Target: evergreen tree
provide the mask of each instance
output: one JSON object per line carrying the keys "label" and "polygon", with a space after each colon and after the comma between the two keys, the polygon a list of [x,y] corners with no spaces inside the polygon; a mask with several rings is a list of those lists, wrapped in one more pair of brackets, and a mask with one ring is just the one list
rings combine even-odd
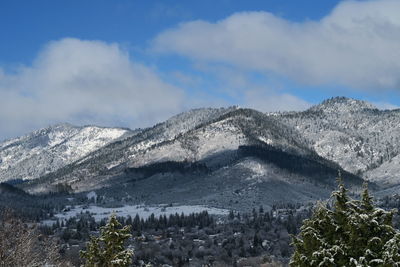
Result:
{"label": "evergreen tree", "polygon": [[100,229],[100,237],[92,237],[90,241],[87,245],[87,251],[81,251],[81,257],[86,259],[85,266],[96,267],[120,267],[129,266],[132,261],[133,251],[124,247],[125,241],[131,237],[129,226],[124,226],[123,229],[113,213],[106,225]]}
{"label": "evergreen tree", "polygon": [[367,266],[400,266],[400,233],[393,228],[392,221],[393,215],[395,211],[386,211],[382,209],[374,207],[372,199],[370,196],[366,185],[364,185],[360,200],[356,200],[350,199],[347,195],[347,191],[342,182],[340,182],[339,189],[332,194],[334,201],[333,209],[328,208],[326,204],[320,203],[317,205],[311,218],[304,221],[301,231],[298,237],[294,237],[293,243],[295,250],[290,263],[291,266],[352,266],[356,267]]}

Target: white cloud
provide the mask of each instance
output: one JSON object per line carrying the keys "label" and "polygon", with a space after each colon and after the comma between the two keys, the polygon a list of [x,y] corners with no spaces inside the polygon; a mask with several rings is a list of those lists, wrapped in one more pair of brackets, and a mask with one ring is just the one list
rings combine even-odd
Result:
{"label": "white cloud", "polygon": [[68,38],[49,43],[43,50],[31,66],[25,66],[12,73],[8,73],[0,70],[0,121],[2,137],[8,137],[57,122],[69,122],[79,124],[88,123],[92,124],[115,125],[118,121],[120,125],[133,127],[149,125],[176,113],[182,109],[184,94],[180,89],[166,83],[160,79],[155,71],[143,65],[131,61],[128,54],[116,44],[110,44],[99,41],[88,41]]}
{"label": "white cloud", "polygon": [[284,93],[279,94],[275,92],[271,91],[250,90],[245,93],[244,102],[244,106],[265,112],[288,111],[301,111],[305,110],[311,106],[311,104],[297,97],[290,94]]}
{"label": "white cloud", "polygon": [[400,107],[397,105],[392,104],[387,102],[373,102],[371,103],[379,109],[384,110],[388,110],[399,109]]}
{"label": "white cloud", "polygon": [[177,70],[170,73],[169,74],[178,84],[182,84],[181,85],[190,87],[197,86],[201,83],[201,79],[198,77],[192,75],[186,74],[184,72]]}
{"label": "white cloud", "polygon": [[375,89],[398,89],[400,85],[400,11],[400,0],[382,0],[380,1],[342,1],[329,15],[318,21],[307,21],[299,23],[286,20],[267,12],[247,12],[237,13],[223,20],[213,23],[199,20],[181,24],[177,27],[166,31],[158,35],[153,42],[154,51],[169,53],[174,52],[200,61],[229,63],[238,67],[267,73],[272,72],[309,85],[337,84],[356,88]]}
{"label": "white cloud", "polygon": [[253,73],[245,71],[241,69],[230,66],[226,66],[215,64],[196,64],[196,69],[201,71],[208,76],[207,81],[212,80],[216,83],[213,88],[214,93],[221,94],[227,98],[234,99],[234,103],[240,106],[251,108],[266,112],[285,111],[297,111],[304,110],[312,105],[305,100],[286,92],[284,87],[281,82],[273,79],[260,79],[260,77],[254,77]]}

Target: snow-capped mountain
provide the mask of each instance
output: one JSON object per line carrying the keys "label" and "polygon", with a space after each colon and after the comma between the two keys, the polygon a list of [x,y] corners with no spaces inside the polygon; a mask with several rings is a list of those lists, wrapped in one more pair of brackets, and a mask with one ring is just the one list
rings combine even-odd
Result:
{"label": "snow-capped mountain", "polygon": [[129,135],[131,131],[126,129],[98,127],[94,126],[77,127],[67,124],[60,124],[39,130],[25,136],[8,140],[0,144],[0,181],[5,181],[15,179],[34,179],[56,170],[85,156],[89,153],[105,145]]}
{"label": "snow-capped mountain", "polygon": [[[361,185],[363,180],[358,176],[386,186],[400,184],[397,164],[400,160],[400,139],[400,110],[383,111],[366,102],[348,98],[339,97],[327,100],[303,112],[273,113],[266,114],[254,110],[235,107],[215,109],[197,109],[182,113],[152,127],[135,131],[115,128],[85,127],[76,127],[69,125],[59,125],[43,129],[23,137],[0,143],[0,181],[20,178],[32,180],[20,186],[31,192],[47,192],[67,189],[77,192],[92,190],[121,190],[130,195],[147,195],[146,201],[161,201],[159,195],[153,196],[154,190],[163,191],[164,201],[179,201],[178,196],[213,201],[236,203],[237,198],[260,199],[272,200],[281,197],[308,200],[327,196],[334,186],[337,171],[341,170],[349,185]],[[136,185],[133,189],[132,182]]]}
{"label": "snow-capped mountain", "polygon": [[[214,189],[218,195],[221,190],[228,190],[225,195],[232,195],[231,189],[242,194],[233,194],[234,198],[224,197],[226,201],[236,203],[235,198],[247,195],[248,199],[259,198],[267,199],[271,202],[280,197],[310,200],[314,197],[326,197],[334,186],[335,180],[339,166],[318,156],[298,130],[283,123],[279,116],[270,116],[254,110],[233,107],[224,109],[199,109],[180,114],[163,123],[141,131],[127,138],[111,143],[64,167],[23,186],[31,192],[44,192],[57,190],[60,186],[64,189],[66,185],[76,192],[105,188],[117,188],[121,185],[125,194],[144,195],[152,195],[151,190],[164,190],[163,196],[173,198],[168,201],[182,201],[175,192],[187,191],[187,200],[199,194],[209,194],[209,189]],[[345,172],[346,179],[352,184],[361,184],[362,179]],[[130,181],[140,181],[139,191],[134,193],[134,189],[130,185]],[[264,196],[261,190],[258,194],[254,191],[264,187],[272,190],[268,196]],[[165,186],[157,188],[172,179],[176,182],[168,184],[170,194],[165,191]],[[160,201],[159,195],[151,201]],[[216,188],[212,185],[215,181],[219,184]],[[303,193],[309,189],[314,193]],[[215,201],[222,202],[219,196]],[[179,175],[185,173],[184,178]]]}
{"label": "snow-capped mountain", "polygon": [[273,118],[252,110],[244,110],[233,107],[224,109],[199,109],[180,114],[166,121],[123,140],[111,143],[81,158],[74,163],[60,170],[61,175],[54,173],[58,181],[62,176],[66,180],[77,179],[84,176],[86,180],[114,170],[141,166],[166,161],[188,161],[193,162],[202,160],[223,153],[222,160],[231,152],[235,152],[240,145],[261,142],[278,146],[288,149],[298,150],[307,153],[311,153],[304,146],[300,136]]}
{"label": "snow-capped mountain", "polygon": [[301,132],[304,138],[308,140],[308,144],[321,156],[337,163],[347,171],[363,176],[367,180],[384,183],[388,185],[400,183],[399,167],[398,167],[400,147],[400,110],[379,110],[372,105],[366,102],[348,98],[340,97],[336,97],[325,101],[319,105],[312,107],[307,111],[295,113],[288,113],[280,115],[282,121]]}

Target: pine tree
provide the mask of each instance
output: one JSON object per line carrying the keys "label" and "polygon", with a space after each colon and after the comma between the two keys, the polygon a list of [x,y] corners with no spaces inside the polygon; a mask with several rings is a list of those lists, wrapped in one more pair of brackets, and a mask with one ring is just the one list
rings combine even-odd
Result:
{"label": "pine tree", "polygon": [[87,245],[87,251],[81,251],[81,257],[86,259],[85,266],[96,267],[122,267],[129,266],[132,261],[133,251],[129,249],[126,249],[124,245],[125,241],[131,237],[130,231],[130,227],[128,226],[121,227],[121,225],[113,214],[106,225],[100,229],[100,237],[92,237],[90,241]]}
{"label": "pine tree", "polygon": [[320,203],[317,205],[311,218],[304,221],[301,231],[298,237],[294,237],[293,242],[295,250],[290,263],[291,266],[355,266],[400,266],[400,233],[393,228],[392,222],[394,211],[386,211],[382,209],[374,207],[372,198],[369,194],[367,186],[364,185],[360,200],[354,200],[348,197],[347,192],[342,181],[340,182],[338,190],[332,193],[334,204],[332,209],[328,208],[326,204]]}

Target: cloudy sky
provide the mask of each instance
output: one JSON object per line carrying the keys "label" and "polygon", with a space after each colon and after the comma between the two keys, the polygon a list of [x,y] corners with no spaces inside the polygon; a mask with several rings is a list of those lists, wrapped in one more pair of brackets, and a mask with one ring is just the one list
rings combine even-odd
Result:
{"label": "cloudy sky", "polygon": [[11,138],[54,123],[67,122],[78,125],[93,124],[107,126],[146,127],[190,108],[238,105],[265,111],[303,110],[327,98],[341,95],[370,101],[380,108],[396,108],[400,103],[400,0],[357,1],[273,0],[248,1],[244,0],[166,0],[162,1],[122,0],[36,0],[1,0],[0,5],[0,139]]}

